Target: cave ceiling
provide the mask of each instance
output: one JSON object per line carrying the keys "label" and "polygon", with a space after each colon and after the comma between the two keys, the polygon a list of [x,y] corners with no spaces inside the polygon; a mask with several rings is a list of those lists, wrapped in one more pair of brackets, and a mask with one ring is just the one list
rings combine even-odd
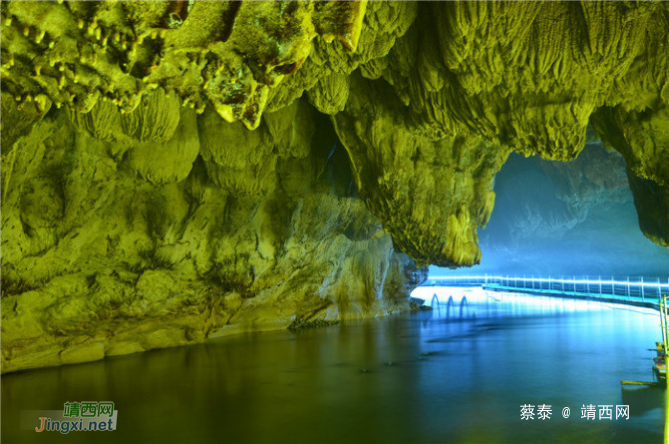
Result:
{"label": "cave ceiling", "polygon": [[[251,131],[259,127],[263,113],[284,109],[304,94],[314,109],[330,115],[350,158],[356,185],[367,206],[392,236],[395,246],[422,264],[469,265],[479,262],[476,227],[484,227],[494,206],[493,178],[511,152],[564,161],[575,159],[585,144],[586,128],[591,123],[606,145],[624,154],[643,232],[657,244],[669,245],[669,155],[667,151],[669,85],[667,78],[669,6],[662,2],[269,2],[2,2],[3,141],[6,146],[53,108],[64,108],[99,138],[135,137],[143,140],[169,140],[178,128],[179,114],[163,104],[172,101],[201,113],[209,106],[227,122],[239,121]],[[182,179],[189,173],[186,166],[173,179]]]}

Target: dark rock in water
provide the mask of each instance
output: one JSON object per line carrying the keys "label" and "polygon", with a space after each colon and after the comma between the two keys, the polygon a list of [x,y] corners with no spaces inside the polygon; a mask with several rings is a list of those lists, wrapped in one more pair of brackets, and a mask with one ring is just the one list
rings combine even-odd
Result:
{"label": "dark rock in water", "polygon": [[410,310],[413,311],[429,311],[433,309],[431,306],[424,305],[425,301],[425,300],[418,298],[411,297],[409,298]]}
{"label": "dark rock in water", "polygon": [[337,325],[341,322],[338,320],[327,320],[323,319],[309,320],[299,319],[291,323],[287,328],[288,330],[295,331],[311,328],[325,327]]}

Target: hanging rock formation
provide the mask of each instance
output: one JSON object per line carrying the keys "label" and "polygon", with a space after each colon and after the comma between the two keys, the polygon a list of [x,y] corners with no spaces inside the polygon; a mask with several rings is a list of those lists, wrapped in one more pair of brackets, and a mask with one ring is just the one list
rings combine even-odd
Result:
{"label": "hanging rock formation", "polygon": [[1,2],[2,23],[2,371],[87,361],[107,356],[195,342],[230,333],[382,314],[408,308],[406,295],[426,274],[414,265],[470,266],[480,260],[477,229],[485,227],[494,205],[493,179],[511,152],[564,161],[575,160],[585,145],[588,124],[607,145],[623,154],[642,229],[656,244],[669,245],[669,158],[667,132],[669,93],[669,6],[662,2],[227,2],[183,1]]}

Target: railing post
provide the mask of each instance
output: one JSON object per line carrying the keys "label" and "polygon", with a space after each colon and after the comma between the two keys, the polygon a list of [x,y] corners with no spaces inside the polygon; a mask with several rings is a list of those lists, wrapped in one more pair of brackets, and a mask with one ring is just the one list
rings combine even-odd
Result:
{"label": "railing post", "polygon": [[632,299],[631,298],[631,294],[630,285],[629,275],[627,278],[627,292],[628,300]]}
{"label": "railing post", "polygon": [[643,275],[640,282],[641,290],[642,301],[645,301],[644,287],[643,280]]}
{"label": "railing post", "polygon": [[573,294],[576,295],[577,293],[576,280],[576,276],[573,276]]}
{"label": "railing post", "polygon": [[602,286],[601,275],[600,275],[598,280],[599,284],[599,292],[601,298],[602,295]]}
{"label": "railing post", "polygon": [[661,298],[662,294],[661,289],[661,282],[659,276],[658,279],[658,298]]}

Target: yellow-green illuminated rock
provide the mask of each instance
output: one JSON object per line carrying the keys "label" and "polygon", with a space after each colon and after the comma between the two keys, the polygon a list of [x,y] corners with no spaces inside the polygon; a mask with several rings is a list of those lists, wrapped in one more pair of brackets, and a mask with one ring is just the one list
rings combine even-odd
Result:
{"label": "yellow-green illuminated rock", "polygon": [[384,314],[408,308],[406,294],[426,274],[413,264],[472,265],[481,260],[476,229],[486,225],[494,206],[493,179],[512,151],[565,162],[576,158],[583,148],[589,123],[607,145],[623,153],[642,229],[654,242],[669,246],[669,112],[669,6],[662,2],[225,2],[189,1],[23,2],[0,2],[2,17],[2,371],[95,360],[108,356],[192,343],[227,334]]}
{"label": "yellow-green illuminated rock", "polygon": [[249,128],[257,128],[271,90],[298,69],[311,53],[311,41],[319,34],[329,43],[336,38],[351,52],[357,48],[367,2],[237,1],[151,1],[56,2],[52,1],[3,2],[2,44],[4,89],[22,100],[37,99],[43,112],[51,100],[58,106],[65,104],[81,112],[88,112],[100,100],[112,101],[127,113],[146,102],[147,93],[159,87],[178,95],[188,105],[202,112],[208,103],[212,103],[219,115],[228,121],[241,121]]}
{"label": "yellow-green illuminated rock", "polygon": [[[476,227],[484,227],[493,205],[492,180],[511,150],[526,155],[538,155],[551,160],[573,160],[583,149],[591,116],[607,107],[614,107],[649,122],[635,130],[641,140],[629,142],[630,149],[613,144],[625,156],[632,171],[651,182],[632,181],[642,229],[653,241],[666,245],[669,239],[666,189],[658,190],[669,177],[663,127],[669,81],[668,10],[666,3],[573,2],[419,2],[417,18],[409,30],[398,38],[388,55],[366,62],[359,71],[368,81],[353,73],[346,108],[334,116],[339,136],[348,149],[361,196],[392,236],[396,246],[419,262],[453,266],[479,263]],[[629,133],[636,117],[621,120]],[[319,108],[319,100],[311,100]]]}
{"label": "yellow-green illuminated rock", "polygon": [[406,123],[410,116],[403,104],[394,94],[392,89],[382,82],[371,82],[354,75],[352,79],[352,93],[345,110],[334,118],[338,133],[349,151],[354,177],[361,195],[373,212],[391,234],[396,247],[405,252],[422,264],[434,263],[445,266],[472,265],[480,261],[476,226],[485,226],[493,208],[494,198],[491,181],[511,150],[500,148],[492,151],[486,142],[472,138],[457,137],[434,140],[411,130]]}
{"label": "yellow-green illuminated rock", "polygon": [[[341,146],[333,152],[336,139],[326,119],[317,116],[304,99],[279,112],[266,115],[256,131],[223,121],[212,108],[199,117],[189,109],[180,109],[176,120],[170,112],[121,115],[105,120],[97,106],[85,116],[59,111],[45,117],[3,154],[3,229],[2,346],[3,371],[80,362],[162,347],[181,345],[241,331],[285,328],[295,320],[337,320],[384,314],[408,308],[407,294],[424,276],[407,257],[393,252],[392,242],[355,192],[345,152]],[[157,129],[138,140],[140,132],[123,121],[132,115]],[[170,138],[160,130],[167,121],[177,123]]]}

